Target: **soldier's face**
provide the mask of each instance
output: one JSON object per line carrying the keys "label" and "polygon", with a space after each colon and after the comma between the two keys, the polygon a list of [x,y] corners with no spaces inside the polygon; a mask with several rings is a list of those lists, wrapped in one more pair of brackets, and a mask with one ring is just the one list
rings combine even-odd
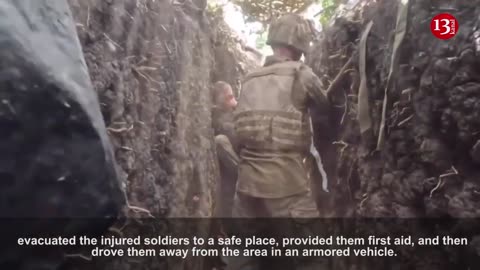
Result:
{"label": "soldier's face", "polygon": [[224,109],[231,110],[235,109],[236,105],[237,107],[237,102],[233,94],[233,92],[231,88],[229,87],[224,90],[223,99],[222,106],[223,104]]}

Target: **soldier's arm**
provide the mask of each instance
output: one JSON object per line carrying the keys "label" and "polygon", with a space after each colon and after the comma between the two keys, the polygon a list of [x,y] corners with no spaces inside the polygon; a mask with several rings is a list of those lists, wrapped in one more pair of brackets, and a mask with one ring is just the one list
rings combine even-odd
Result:
{"label": "soldier's arm", "polygon": [[323,86],[321,81],[311,69],[307,66],[302,66],[299,73],[299,80],[303,86],[305,92],[306,98],[306,104],[305,104],[310,111],[312,116],[312,120],[315,122],[316,126],[320,126],[328,128],[330,120],[331,107],[331,103],[328,98],[325,89],[327,89]]}
{"label": "soldier's arm", "polygon": [[336,169],[336,150],[333,144],[336,134],[336,129],[334,123],[332,123],[331,114],[332,112],[331,103],[325,90],[327,88],[322,85],[320,80],[308,66],[301,69],[300,75],[304,85],[304,90],[307,96],[307,106],[310,112],[314,129],[315,143],[317,149],[322,159],[323,166],[330,182],[335,181]]}
{"label": "soldier's arm", "polygon": [[232,119],[228,118],[224,118],[226,119],[221,119],[220,123],[217,124],[216,133],[215,135],[225,135],[229,140],[232,145],[233,149],[238,153],[238,147],[239,147],[237,142],[234,124]]}
{"label": "soldier's arm", "polygon": [[323,86],[321,81],[311,68],[305,65],[300,68],[299,76],[301,81],[304,86],[307,95],[309,99],[316,104],[312,106],[328,108],[331,105],[327,97],[326,87]]}
{"label": "soldier's arm", "polygon": [[228,137],[232,144],[233,145],[237,144],[236,143],[236,139],[235,132],[234,123],[229,121],[229,122],[224,123],[223,128],[223,134],[224,134]]}

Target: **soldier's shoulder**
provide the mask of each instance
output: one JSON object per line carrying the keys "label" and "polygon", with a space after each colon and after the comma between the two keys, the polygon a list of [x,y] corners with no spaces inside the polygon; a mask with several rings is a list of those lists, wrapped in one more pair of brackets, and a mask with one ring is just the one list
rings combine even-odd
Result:
{"label": "soldier's shoulder", "polygon": [[319,78],[315,73],[312,68],[307,65],[303,63],[302,63],[299,69],[299,74],[301,79],[305,81],[303,82],[309,82],[318,80]]}
{"label": "soldier's shoulder", "polygon": [[255,68],[245,75],[245,77],[249,77],[257,75],[271,72],[281,70],[297,69],[298,70],[304,65],[302,62],[296,61],[283,61],[281,62],[275,62],[270,64]]}
{"label": "soldier's shoulder", "polygon": [[300,66],[300,72],[313,76],[317,77],[316,76],[316,75],[312,68],[306,64],[305,63],[301,63]]}
{"label": "soldier's shoulder", "polygon": [[261,72],[266,69],[265,68],[264,66],[259,66],[261,67],[257,67],[251,70],[244,75],[242,79],[243,81],[247,80],[252,77],[253,77],[257,74],[261,73]]}
{"label": "soldier's shoulder", "polygon": [[264,66],[260,66],[258,67],[257,67],[251,70],[245,74],[245,77],[251,76],[251,75],[259,72],[265,69],[265,67]]}

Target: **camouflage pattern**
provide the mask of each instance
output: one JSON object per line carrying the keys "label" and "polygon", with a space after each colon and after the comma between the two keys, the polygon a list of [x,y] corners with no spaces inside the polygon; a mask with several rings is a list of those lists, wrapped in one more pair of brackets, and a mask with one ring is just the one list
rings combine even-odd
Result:
{"label": "camouflage pattern", "polygon": [[[239,159],[236,195],[233,206],[233,217],[237,218],[234,223],[248,221],[254,222],[245,226],[234,224],[231,231],[240,237],[259,236],[266,232],[285,233],[285,228],[275,228],[275,221],[264,226],[255,218],[286,218],[303,221],[291,228],[292,234],[298,237],[313,235],[311,229],[316,225],[311,223],[319,214],[317,205],[313,197],[306,162],[309,152],[310,140],[309,125],[309,105],[315,105],[320,112],[327,112],[329,105],[327,98],[320,81],[310,68],[298,62],[271,56],[266,59],[264,66],[248,75],[243,85],[235,115],[235,126],[239,151]],[[239,256],[228,258],[227,270],[292,269],[327,269],[324,258],[314,258],[310,257],[296,258],[279,257],[281,261],[279,267],[273,266],[264,258]],[[325,117],[325,125],[329,117]]]}
{"label": "camouflage pattern", "polygon": [[[278,238],[285,237],[306,237],[314,235],[318,228],[317,219],[319,215],[318,210],[311,193],[307,191],[290,197],[274,199],[268,199],[258,198],[238,193],[235,198],[234,205],[234,217],[240,218],[229,223],[236,233],[237,237],[274,237]],[[250,270],[273,269],[318,270],[327,269],[325,258],[315,257],[279,257],[273,258],[240,256],[234,257],[228,257],[227,270]],[[267,219],[272,217],[276,219]]]}
{"label": "camouflage pattern", "polygon": [[[251,73],[259,75],[246,80],[256,80],[267,84],[255,86],[253,90],[249,88],[252,84],[244,83],[238,106],[235,112],[235,122],[240,159],[241,159],[238,175],[237,192],[260,198],[283,198],[310,191],[310,184],[305,163],[305,159],[309,156],[310,136],[307,105],[311,99],[316,102],[316,106],[322,111],[328,107],[326,96],[322,89],[320,81],[310,68],[304,65],[298,65],[297,80],[293,81],[292,75],[281,76],[269,73],[265,75],[268,79],[261,79],[260,74],[272,67],[285,67],[285,64],[291,65],[293,61],[270,57],[266,60],[265,67]],[[250,134],[255,134],[257,138],[249,138]],[[260,135],[265,139],[262,143]],[[281,127],[284,122],[288,124]],[[291,115],[291,118],[284,117]]]}
{"label": "camouflage pattern", "polygon": [[223,218],[228,217],[232,217],[232,210],[236,184],[237,180],[237,174],[239,159],[229,139],[226,135],[217,135],[215,138],[215,142],[217,153],[220,169],[220,181],[217,181],[215,207],[214,213],[215,217],[219,217]]}
{"label": "camouflage pattern", "polygon": [[294,61],[286,61],[277,64],[268,66],[253,72],[248,75],[243,83],[243,90],[239,98],[239,104],[235,112],[235,131],[239,139],[246,148],[263,150],[284,151],[306,151],[311,143],[311,137],[309,117],[308,111],[304,109],[298,110],[292,101],[292,90],[296,75],[299,71],[302,63]]}
{"label": "camouflage pattern", "polygon": [[220,178],[216,185],[216,196],[214,214],[215,217],[231,217],[233,201],[235,191],[237,176],[238,156],[235,152],[236,141],[233,122],[233,114],[215,107],[212,109],[212,124],[215,136],[215,143],[220,174]]}
{"label": "camouflage pattern", "polygon": [[267,39],[267,45],[285,45],[290,46],[304,53],[308,51],[309,47],[314,35],[311,24],[307,20],[303,19],[300,15],[294,14],[287,14],[274,21],[270,26],[269,31]]}

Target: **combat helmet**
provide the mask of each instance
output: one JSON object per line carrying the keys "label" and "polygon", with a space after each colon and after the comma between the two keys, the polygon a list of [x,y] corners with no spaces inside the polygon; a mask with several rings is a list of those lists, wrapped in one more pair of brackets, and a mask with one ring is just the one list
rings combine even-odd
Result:
{"label": "combat helmet", "polygon": [[274,21],[272,23],[270,26],[266,44],[271,46],[274,45],[284,45],[292,47],[300,51],[305,54],[308,50],[311,41],[312,41],[313,34],[310,23],[303,18],[299,15],[295,14],[286,14]]}

